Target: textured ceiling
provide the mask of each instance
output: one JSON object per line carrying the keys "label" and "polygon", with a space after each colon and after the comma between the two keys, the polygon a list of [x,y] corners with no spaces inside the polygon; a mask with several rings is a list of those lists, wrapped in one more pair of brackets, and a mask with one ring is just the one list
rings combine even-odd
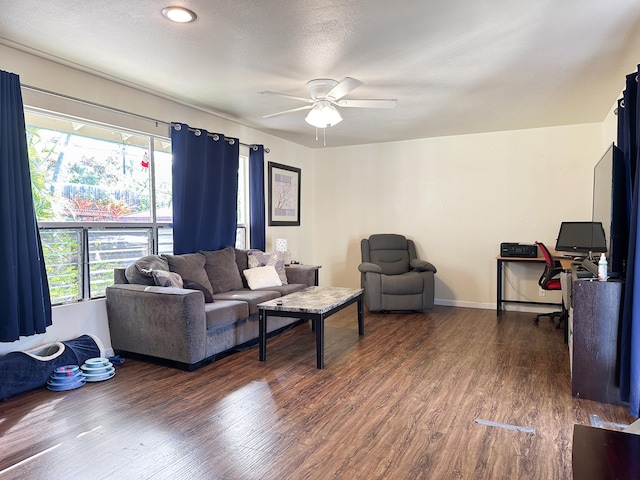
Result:
{"label": "textured ceiling", "polygon": [[385,0],[177,0],[174,4],[188,7],[199,15],[196,23],[172,24],[160,14],[166,4],[152,0],[66,1],[0,0],[0,43],[32,53],[191,104],[271,134],[311,147],[322,147],[322,141],[315,141],[315,129],[304,122],[305,111],[264,119],[264,115],[305,105],[287,97],[261,95],[257,92],[268,90],[308,98],[307,81],[316,78],[355,78],[364,83],[345,98],[395,98],[399,102],[394,110],[342,109],[344,121],[326,131],[326,146],[338,146],[439,136],[603,121],[624,85],[624,78],[640,61],[640,1],[636,0],[465,0],[415,0],[392,2]]}

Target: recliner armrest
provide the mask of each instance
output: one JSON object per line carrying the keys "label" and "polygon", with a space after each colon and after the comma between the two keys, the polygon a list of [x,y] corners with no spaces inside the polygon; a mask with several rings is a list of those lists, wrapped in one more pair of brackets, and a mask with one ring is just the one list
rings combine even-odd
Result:
{"label": "recliner armrest", "polygon": [[410,267],[414,270],[420,272],[431,271],[435,273],[438,271],[435,266],[429,262],[419,259],[411,259],[410,262]]}
{"label": "recliner armrest", "polygon": [[381,267],[373,263],[369,262],[363,262],[358,266],[358,270],[362,273],[372,272],[373,273],[381,273],[382,271]]}

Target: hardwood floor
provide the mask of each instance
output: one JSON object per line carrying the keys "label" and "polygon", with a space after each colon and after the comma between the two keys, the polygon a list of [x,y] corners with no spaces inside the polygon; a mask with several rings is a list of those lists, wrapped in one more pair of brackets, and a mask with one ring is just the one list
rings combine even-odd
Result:
{"label": "hardwood floor", "polygon": [[[325,334],[325,370],[316,370],[314,336],[306,324],[268,341],[266,363],[259,363],[257,345],[190,373],[128,358],[113,379],[66,392],[53,392],[43,389],[16,396],[0,404],[0,479],[352,479],[570,479],[573,424],[589,424],[589,414],[597,414],[602,421],[625,424],[633,422],[626,407],[576,399],[571,396],[568,352],[560,331],[544,318],[537,327],[530,313],[507,312],[499,319],[493,311],[438,306],[429,314],[365,314],[365,337],[358,337],[355,305],[327,319]],[[499,427],[475,422],[479,420],[499,423]],[[502,428],[509,425],[530,431]]]}

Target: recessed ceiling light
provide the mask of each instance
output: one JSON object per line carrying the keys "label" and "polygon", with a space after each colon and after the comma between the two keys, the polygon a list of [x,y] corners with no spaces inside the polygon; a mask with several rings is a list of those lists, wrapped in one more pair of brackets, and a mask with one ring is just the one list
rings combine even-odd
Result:
{"label": "recessed ceiling light", "polygon": [[182,7],[174,6],[163,8],[162,13],[164,17],[172,21],[180,23],[187,23],[195,21],[197,19],[197,15],[192,11],[186,8]]}

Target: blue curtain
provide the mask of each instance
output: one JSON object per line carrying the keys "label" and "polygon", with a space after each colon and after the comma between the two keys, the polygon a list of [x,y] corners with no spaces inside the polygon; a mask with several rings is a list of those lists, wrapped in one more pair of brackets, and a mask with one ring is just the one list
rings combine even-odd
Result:
{"label": "blue curtain", "polygon": [[265,207],[264,172],[264,149],[263,145],[255,145],[250,148],[249,165],[250,205],[250,248],[266,251]]}
{"label": "blue curtain", "polygon": [[172,168],[173,180],[173,223],[174,253],[179,254],[196,252],[200,250],[215,250],[235,245],[237,222],[237,205],[239,154],[239,141],[220,134],[211,134],[202,129],[194,129],[185,124],[173,124],[171,131],[173,162]]}
{"label": "blue curtain", "polygon": [[7,342],[18,340],[20,336],[28,336],[45,332],[47,326],[51,325],[51,304],[43,254],[33,204],[24,114],[19,77],[11,73],[0,71],[0,266],[0,341]]}
{"label": "blue curtain", "polygon": [[636,417],[640,417],[640,282],[635,282],[635,270],[640,272],[639,237],[640,222],[638,217],[640,204],[639,187],[640,183],[638,163],[640,159],[640,151],[637,147],[640,143],[640,109],[638,103],[638,73],[634,73],[627,76],[626,88],[623,94],[623,99],[619,102],[618,115],[618,147],[623,151],[626,167],[633,181],[631,196],[630,227],[629,244],[620,336],[620,388],[621,400],[629,402],[629,412]]}

